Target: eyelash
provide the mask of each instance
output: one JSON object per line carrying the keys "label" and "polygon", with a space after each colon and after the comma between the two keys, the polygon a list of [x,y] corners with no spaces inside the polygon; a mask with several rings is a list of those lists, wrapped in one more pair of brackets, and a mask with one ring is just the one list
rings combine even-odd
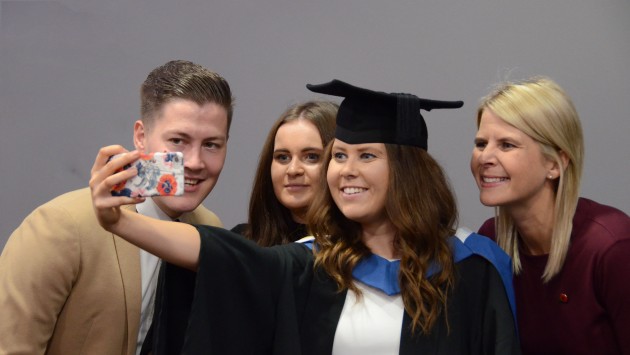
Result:
{"label": "eyelash", "polygon": [[[320,154],[314,153],[307,153],[302,157],[302,161],[309,163],[317,163],[319,162],[321,157]],[[289,154],[285,154],[284,153],[280,154],[273,155],[273,159],[281,163],[286,163],[292,160],[292,159]]]}
{"label": "eyelash", "polygon": [[376,155],[371,153],[362,153],[360,156],[360,158],[365,159],[371,159],[376,157]]}
{"label": "eyelash", "polygon": [[332,154],[332,158],[336,160],[340,160],[345,158],[347,156],[343,153],[339,152],[336,152]]}
{"label": "eyelash", "polygon": [[501,147],[505,149],[507,149],[514,148],[515,146],[514,144],[507,142],[503,142],[502,144],[501,142]]}
{"label": "eyelash", "polygon": [[290,159],[288,155],[286,154],[277,154],[273,156],[273,159],[280,162],[289,161]]}
{"label": "eyelash", "polygon": [[[345,153],[337,152],[332,154],[333,159],[337,161],[342,161],[347,159],[347,155]],[[359,159],[364,160],[369,160],[373,159],[377,157],[375,154],[371,153],[362,153],[359,155]]]}
{"label": "eyelash", "polygon": [[486,142],[478,141],[480,142],[475,142],[474,145],[476,148],[481,149],[485,148],[485,147],[487,144],[487,142]]}
{"label": "eyelash", "polygon": [[[511,149],[516,147],[516,145],[512,143],[508,142],[500,142],[499,145],[500,149],[504,149],[503,150],[507,149]],[[481,142],[475,142],[475,145],[474,143],[475,148],[482,150],[487,146],[487,142],[483,141],[479,141]]]}
{"label": "eyelash", "polygon": [[319,162],[320,158],[320,154],[314,153],[307,153],[304,160],[312,163],[316,163]]}

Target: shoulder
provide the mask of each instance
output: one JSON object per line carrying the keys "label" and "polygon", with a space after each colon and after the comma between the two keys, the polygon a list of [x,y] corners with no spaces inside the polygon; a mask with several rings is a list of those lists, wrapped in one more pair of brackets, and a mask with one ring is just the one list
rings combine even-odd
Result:
{"label": "shoulder", "polygon": [[488,274],[500,276],[496,267],[484,257],[476,254],[473,254],[466,258],[457,262],[455,265],[457,272],[458,278],[473,283],[478,282],[482,279],[487,278]]}
{"label": "shoulder", "polygon": [[196,209],[189,213],[189,214],[185,219],[185,221],[194,224],[200,224],[218,227],[222,227],[223,225],[221,221],[217,215],[202,205],[199,205]]}
{"label": "shoulder", "polygon": [[[115,249],[113,243],[113,235],[100,227],[92,208],[91,195],[88,187],[63,194],[45,203],[37,208],[23,220],[19,227],[15,229],[7,241],[2,256],[4,261],[12,263],[28,263],[32,275],[47,275],[56,281],[58,277],[73,277],[78,273],[80,268],[85,269],[87,265],[107,258],[101,257]],[[27,268],[21,267],[22,272],[26,272]],[[85,258],[84,255],[95,256]]]}
{"label": "shoulder", "polygon": [[465,228],[458,228],[457,232],[451,239],[451,243],[453,247],[454,262],[460,262],[472,256],[479,256],[485,260],[494,267],[501,276],[505,283],[511,284],[512,272],[512,265],[510,257],[492,240],[487,237],[472,232]]}
{"label": "shoulder", "polygon": [[486,220],[478,230],[478,234],[488,237],[494,240],[495,240],[496,236],[495,219],[496,218],[491,218],[487,220]]}
{"label": "shoulder", "polygon": [[70,225],[94,225],[99,226],[93,210],[90,188],[84,188],[62,194],[39,206],[26,217],[23,224],[32,223],[41,223],[51,227],[65,224]]}
{"label": "shoulder", "polygon": [[[7,245],[11,244],[26,249],[35,247],[41,250],[47,248],[52,252],[57,249],[65,254],[75,251],[87,250],[90,245],[96,251],[105,244],[111,243],[112,239],[105,237],[114,235],[102,228],[98,222],[92,206],[91,193],[88,187],[60,195],[41,205],[31,212],[13,232],[8,240]],[[123,208],[133,209],[133,206],[124,206]]]}
{"label": "shoulder", "polygon": [[487,260],[499,269],[503,268],[507,268],[511,269],[511,262],[509,257],[494,241],[487,237],[477,233],[474,233],[468,229],[463,227],[457,229],[455,236],[453,236],[451,242],[453,246],[455,261],[462,260],[472,254],[480,256]]}
{"label": "shoulder", "polygon": [[480,255],[474,254],[455,264],[455,275],[456,279],[455,288],[455,293],[468,298],[476,298],[478,297],[482,299],[490,293],[501,295],[501,299],[505,300],[511,310],[511,313],[516,314],[516,310],[515,297],[511,278],[507,279],[502,275],[495,265]]}
{"label": "shoulder", "polygon": [[588,237],[589,242],[594,242],[606,244],[613,244],[630,239],[630,217],[620,210],[613,207],[601,204],[586,198],[580,198],[573,220],[573,233],[572,238],[583,238]]}
{"label": "shoulder", "polygon": [[[478,272],[487,273],[498,276],[502,283],[513,311],[514,311],[514,293],[512,285],[512,263],[510,258],[495,242],[488,238],[464,228],[458,228],[457,232],[451,239],[453,250],[454,260],[462,275]],[[471,276],[465,277],[474,279],[477,277]]]}
{"label": "shoulder", "polygon": [[239,224],[238,224],[231,229],[232,232],[237,233],[243,235],[248,226],[248,224],[246,223],[241,223]]}
{"label": "shoulder", "polygon": [[91,197],[91,193],[89,187],[80,189],[64,193],[39,206],[39,208],[60,208],[70,210],[84,210],[85,206],[89,205],[91,211],[92,202]]}

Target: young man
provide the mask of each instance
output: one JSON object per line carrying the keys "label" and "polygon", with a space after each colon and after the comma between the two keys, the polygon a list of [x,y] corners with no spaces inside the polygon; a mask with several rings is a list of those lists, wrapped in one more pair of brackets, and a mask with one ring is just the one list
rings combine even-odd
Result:
{"label": "young man", "polygon": [[[0,354],[138,354],[151,322],[160,260],[101,228],[96,220],[91,203],[90,190],[86,188],[64,194],[42,205],[29,215],[10,237],[0,257],[0,307],[2,314],[0,325]],[[185,61],[171,61],[153,70],[141,87],[141,120],[135,121],[133,138],[136,149],[146,152],[181,151],[184,155],[185,191],[183,196],[150,198],[140,205],[128,207],[142,214],[156,218],[219,226],[221,222],[216,215],[200,205],[216,184],[224,164],[233,105],[233,100],[229,85],[221,76],[199,65]]]}

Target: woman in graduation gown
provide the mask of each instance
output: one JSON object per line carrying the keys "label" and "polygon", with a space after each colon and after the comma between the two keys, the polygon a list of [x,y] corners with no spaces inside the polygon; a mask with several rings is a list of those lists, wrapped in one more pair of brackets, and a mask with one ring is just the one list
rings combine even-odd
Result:
{"label": "woman in graduation gown", "polygon": [[186,321],[168,311],[178,300],[170,297],[168,289],[178,287],[177,267],[172,266],[156,305],[157,336],[154,348],[157,354],[416,354],[518,354],[519,350],[514,317],[510,259],[492,241],[478,235],[454,230],[457,215],[455,201],[442,169],[427,152],[427,130],[419,109],[458,108],[464,103],[421,99],[412,95],[375,92],[334,80],[326,84],[306,86],[312,91],[344,97],[337,116],[336,138],[326,150],[325,191],[314,202],[307,218],[315,240],[264,248],[223,229],[157,221],[127,213],[119,208],[120,204],[135,203],[137,199],[110,196],[109,191],[113,185],[133,175],[133,169],[114,174],[117,169],[137,158],[135,151],[107,164],[108,156],[123,149],[117,146],[103,147],[96,159],[90,184],[99,221],[103,227],[173,264],[198,272],[190,315]]}

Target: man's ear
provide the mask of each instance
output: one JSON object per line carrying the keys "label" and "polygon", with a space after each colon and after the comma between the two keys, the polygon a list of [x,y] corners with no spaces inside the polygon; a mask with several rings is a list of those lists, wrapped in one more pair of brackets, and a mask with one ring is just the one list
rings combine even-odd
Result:
{"label": "man's ear", "polygon": [[133,142],[136,149],[142,152],[145,150],[145,143],[146,131],[145,126],[142,120],[137,120],[134,124]]}

